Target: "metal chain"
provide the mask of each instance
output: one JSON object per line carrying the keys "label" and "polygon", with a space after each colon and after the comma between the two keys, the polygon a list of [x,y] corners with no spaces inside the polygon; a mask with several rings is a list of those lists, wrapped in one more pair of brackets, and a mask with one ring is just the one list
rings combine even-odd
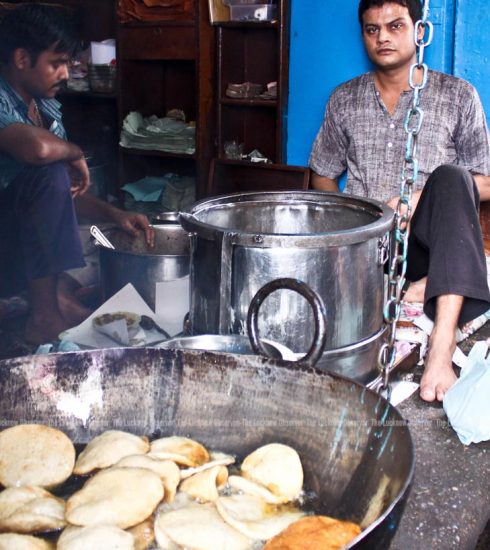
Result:
{"label": "metal chain", "polygon": [[[409,76],[409,84],[413,91],[413,98],[405,119],[404,126],[407,137],[404,161],[401,172],[401,182],[400,195],[395,214],[395,226],[393,250],[389,268],[388,293],[387,299],[384,309],[384,320],[388,327],[388,341],[381,347],[378,358],[378,363],[382,371],[382,383],[380,387],[381,391],[385,390],[389,399],[391,393],[389,383],[389,377],[395,361],[396,355],[395,341],[397,325],[400,316],[402,293],[406,278],[409,226],[412,210],[412,202],[413,186],[418,176],[417,139],[422,127],[424,113],[420,106],[421,91],[426,87],[428,78],[428,67],[424,60],[424,50],[431,44],[433,36],[433,24],[428,20],[429,12],[429,0],[424,0],[422,19],[416,22],[415,26],[414,37],[416,48],[416,62],[410,67]],[[422,76],[419,84],[415,83],[416,72]]]}

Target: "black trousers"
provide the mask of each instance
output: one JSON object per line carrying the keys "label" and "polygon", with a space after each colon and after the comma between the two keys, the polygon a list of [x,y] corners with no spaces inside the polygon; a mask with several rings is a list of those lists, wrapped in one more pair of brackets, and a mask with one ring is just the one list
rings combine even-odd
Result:
{"label": "black trousers", "polygon": [[0,296],[8,296],[26,288],[28,281],[58,274],[66,270],[85,265],[76,215],[70,190],[70,180],[65,163],[60,162],[40,167],[29,166],[4,190],[0,191]]}
{"label": "black trousers", "polygon": [[424,302],[424,311],[429,318],[435,318],[437,296],[447,294],[463,295],[465,298],[459,320],[460,327],[490,309],[490,296],[487,280],[486,262],[478,212],[479,206],[479,194],[472,175],[466,170],[457,166],[443,165],[435,170],[428,179],[422,193],[412,218],[408,246],[407,280],[416,281],[427,275],[427,283]]}

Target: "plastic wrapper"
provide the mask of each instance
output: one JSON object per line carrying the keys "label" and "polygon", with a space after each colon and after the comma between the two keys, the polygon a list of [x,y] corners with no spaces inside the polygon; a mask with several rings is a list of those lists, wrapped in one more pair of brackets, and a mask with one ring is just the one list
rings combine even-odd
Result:
{"label": "plastic wrapper", "polygon": [[467,361],[461,372],[461,376],[445,395],[443,402],[443,406],[451,425],[456,432],[461,442],[466,445],[483,441],[490,440],[490,358],[487,358],[488,347],[487,343],[482,341],[475,344],[470,353]]}

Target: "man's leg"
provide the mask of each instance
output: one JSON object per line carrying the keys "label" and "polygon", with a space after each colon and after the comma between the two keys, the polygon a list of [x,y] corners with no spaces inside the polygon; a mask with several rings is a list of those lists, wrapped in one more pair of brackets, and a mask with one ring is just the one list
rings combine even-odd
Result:
{"label": "man's leg", "polygon": [[15,242],[15,248],[10,247],[10,257],[3,259],[3,263],[10,266],[10,290],[15,291],[27,286],[30,295],[31,309],[26,326],[26,339],[33,343],[42,343],[57,337],[59,333],[70,325],[63,316],[60,310],[56,293],[58,275],[68,269],[84,265],[77,222],[70,190],[70,180],[65,166],[62,162],[40,167],[31,167],[23,171],[1,196],[5,201],[2,210],[10,224],[1,223],[1,232]]}
{"label": "man's leg", "polygon": [[435,323],[429,339],[429,345],[427,355],[425,359],[425,367],[420,386],[420,395],[423,400],[431,402],[435,400],[442,401],[445,394],[457,379],[452,366],[452,359],[456,346],[456,330],[464,299],[461,295],[445,294],[437,298]]}
{"label": "man's leg", "polygon": [[421,397],[427,401],[442,400],[444,394],[456,379],[451,360],[456,344],[455,337],[456,328],[490,309],[490,294],[488,289],[485,257],[478,215],[479,197],[473,178],[466,170],[451,166],[443,166],[434,171],[427,183],[412,220],[408,251],[408,261],[407,278],[413,282],[427,277],[424,302],[424,311],[435,323],[429,342],[429,350],[425,363],[425,371],[421,383]]}
{"label": "man's leg", "polygon": [[48,276],[48,277],[33,279],[28,282],[28,289],[31,308],[25,329],[25,338],[29,343],[36,344],[42,344],[57,338],[60,333],[69,328],[69,325],[63,316],[58,305],[57,290],[57,276]]}

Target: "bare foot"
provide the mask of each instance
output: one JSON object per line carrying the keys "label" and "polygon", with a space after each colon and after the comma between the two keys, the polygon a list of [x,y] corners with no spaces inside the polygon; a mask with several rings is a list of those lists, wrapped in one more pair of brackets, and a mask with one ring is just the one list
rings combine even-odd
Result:
{"label": "bare foot", "polygon": [[68,326],[68,328],[78,325],[90,316],[92,312],[92,310],[88,308],[78,301],[76,297],[68,294],[62,294],[58,293],[58,303],[60,311]]}
{"label": "bare foot", "polygon": [[403,298],[403,301],[408,302],[416,302],[423,303],[424,301],[425,292],[427,277],[425,277],[416,282],[411,282],[408,289]]}
{"label": "bare foot", "polygon": [[65,274],[62,274],[59,278],[57,288],[57,299],[59,309],[63,317],[70,327],[76,326],[85,320],[93,312],[80,302],[75,295],[75,291],[80,288],[80,285],[72,278]]}
{"label": "bare foot", "polygon": [[47,343],[53,340],[57,340],[60,333],[69,328],[68,324],[60,315],[44,316],[40,318],[31,314],[28,318],[26,323],[24,336],[27,343],[38,345]]}
{"label": "bare foot", "polygon": [[445,394],[457,379],[452,366],[452,357],[456,346],[456,342],[454,338],[448,337],[447,333],[443,334],[433,332],[429,341],[429,349],[426,357],[424,373],[421,380],[420,389],[420,397],[424,400],[430,402],[443,400]]}

